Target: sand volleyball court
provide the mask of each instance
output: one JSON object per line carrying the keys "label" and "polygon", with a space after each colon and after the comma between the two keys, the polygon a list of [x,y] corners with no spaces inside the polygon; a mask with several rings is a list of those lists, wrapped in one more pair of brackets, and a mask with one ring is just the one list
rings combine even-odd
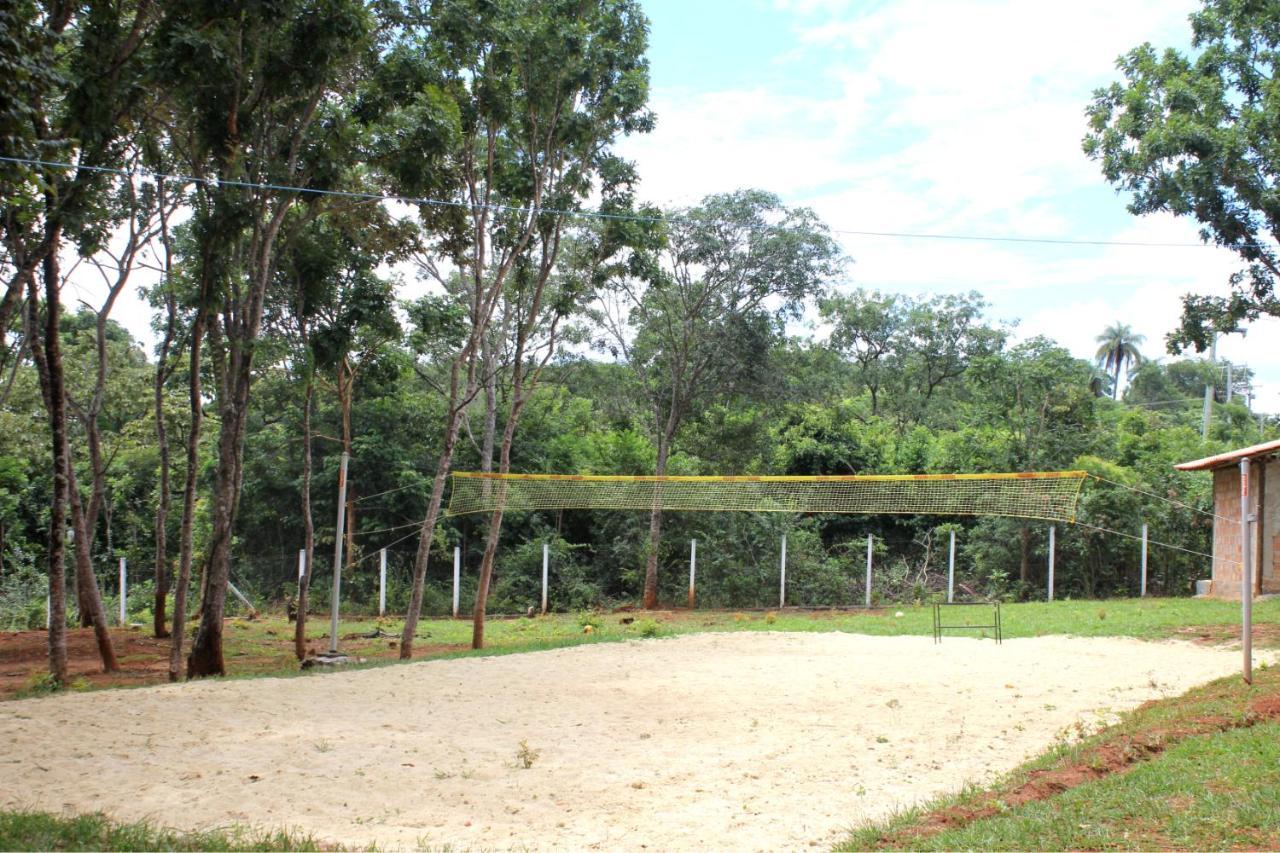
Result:
{"label": "sand volleyball court", "polygon": [[848,826],[1000,773],[1049,746],[1062,731],[1235,671],[1239,651],[1133,640],[1048,638],[989,641],[950,637],[936,647],[928,637],[874,637],[834,633],[737,633],[684,636],[488,658],[437,661],[299,678],[204,682],[0,703],[0,805],[72,812],[96,811],[185,828],[248,824],[264,828],[293,827],[329,840],[356,845],[642,849],[706,848],[790,849],[835,843]]}

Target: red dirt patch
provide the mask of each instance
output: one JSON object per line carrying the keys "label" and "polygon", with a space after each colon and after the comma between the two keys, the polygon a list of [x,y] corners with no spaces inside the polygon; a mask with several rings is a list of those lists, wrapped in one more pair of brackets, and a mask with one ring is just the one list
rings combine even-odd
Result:
{"label": "red dirt patch", "polygon": [[[1203,645],[1215,645],[1240,640],[1240,624],[1220,624],[1214,625],[1187,626],[1177,630],[1174,636]],[[1253,640],[1256,645],[1272,647],[1280,646],[1280,624],[1268,623],[1254,623],[1253,628]]]}
{"label": "red dirt patch", "polygon": [[[143,631],[112,628],[110,632],[120,669],[113,673],[103,673],[92,629],[69,629],[67,633],[68,669],[72,683],[85,682],[95,688],[158,684],[167,682],[170,639],[155,639]],[[35,682],[48,672],[48,633],[43,631],[0,632],[0,700],[10,699],[34,686]],[[262,654],[270,648],[258,646],[251,650],[228,648],[225,653],[228,664],[238,673],[275,670],[294,666],[292,635],[281,635],[272,639],[281,646],[278,655]],[[356,634],[351,637],[364,639],[348,648],[351,655],[371,660],[398,659],[398,638],[363,638]],[[470,648],[465,644],[423,643],[415,643],[413,659],[436,657]],[[312,641],[310,651],[319,652],[324,641]]]}
{"label": "red dirt patch", "polygon": [[[74,681],[83,679],[96,687],[137,685],[167,681],[169,639],[156,639],[140,632],[114,629],[110,632],[120,666],[119,672],[103,674],[92,629],[68,629],[67,636],[69,676]],[[34,681],[48,672],[48,633],[43,631],[23,631],[11,633],[0,633],[0,699],[6,699],[32,687]]]}

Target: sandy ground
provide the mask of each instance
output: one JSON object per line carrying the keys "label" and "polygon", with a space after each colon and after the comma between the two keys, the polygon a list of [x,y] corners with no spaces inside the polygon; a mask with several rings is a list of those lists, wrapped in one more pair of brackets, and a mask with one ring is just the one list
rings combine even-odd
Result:
{"label": "sandy ground", "polygon": [[[1001,773],[1048,746],[1077,720],[1089,727],[1117,712],[1234,671],[1239,651],[1130,640],[1045,638],[993,642],[950,637],[936,647],[928,637],[875,637],[841,634],[736,633],[698,635],[507,656],[430,662],[304,678],[209,682],[8,702],[0,705],[0,806],[75,812],[102,810],[123,819],[148,818],[173,827],[209,827],[235,823],[296,828],[348,844],[616,849],[673,848],[793,849],[833,843],[852,825]],[[516,758],[522,740],[537,754],[528,770]]]}

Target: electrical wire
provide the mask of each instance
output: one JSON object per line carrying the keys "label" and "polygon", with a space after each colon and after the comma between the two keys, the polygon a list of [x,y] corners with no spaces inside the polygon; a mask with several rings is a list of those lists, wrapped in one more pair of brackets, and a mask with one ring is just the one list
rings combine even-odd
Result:
{"label": "electrical wire", "polygon": [[[1232,560],[1197,551],[1180,546],[1147,538],[1148,545],[1155,545],[1163,547],[1212,560],[1217,559],[1227,563],[1239,564],[1239,560]],[[1098,526],[1075,520],[1074,525],[1101,532],[1125,537],[1137,541],[1143,541],[1141,536]]]}
{"label": "electrical wire", "polygon": [[1225,521],[1231,521],[1235,520],[1204,510],[1176,500],[1095,475],[1087,475],[1092,479],[1128,490],[1132,492],[1154,498],[1179,507],[1186,509],[1204,516]]}
{"label": "electrical wire", "polygon": [[424,483],[415,483],[390,489],[369,495],[362,496],[356,499],[355,503],[359,503],[363,501],[402,491],[409,489],[418,488],[424,485]]}
{"label": "electrical wire", "polygon": [[[32,158],[0,156],[0,161],[47,168],[74,169],[141,179],[160,179],[219,188],[223,187],[266,190],[374,201],[392,201],[415,205],[536,215],[544,214],[609,221],[689,224],[691,220],[675,217],[634,214],[615,214],[603,212],[487,203],[310,187],[302,187],[274,183],[206,178],[187,175],[86,165]],[[948,234],[932,232],[906,232],[832,228],[831,233],[849,236],[976,242],[1046,245],[1147,248],[1219,248],[1208,243],[1185,243],[1150,241],[1128,241],[982,235]]]}

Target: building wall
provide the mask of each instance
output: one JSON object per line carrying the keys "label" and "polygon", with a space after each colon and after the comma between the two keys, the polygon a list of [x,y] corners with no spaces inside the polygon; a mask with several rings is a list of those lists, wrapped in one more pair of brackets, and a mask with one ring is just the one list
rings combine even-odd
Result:
{"label": "building wall", "polygon": [[[1238,598],[1240,594],[1241,565],[1240,474],[1237,465],[1214,470],[1214,504],[1215,510],[1211,596],[1223,598]],[[1252,468],[1251,493],[1262,498],[1257,539],[1251,543],[1254,560],[1256,590],[1259,586],[1262,592],[1280,592],[1280,461],[1272,460],[1264,466],[1255,462]]]}
{"label": "building wall", "polygon": [[1237,466],[1216,469],[1213,473],[1214,513],[1213,562],[1211,596],[1225,598],[1239,596],[1241,571],[1239,562],[1241,557],[1240,494],[1240,475]]}

